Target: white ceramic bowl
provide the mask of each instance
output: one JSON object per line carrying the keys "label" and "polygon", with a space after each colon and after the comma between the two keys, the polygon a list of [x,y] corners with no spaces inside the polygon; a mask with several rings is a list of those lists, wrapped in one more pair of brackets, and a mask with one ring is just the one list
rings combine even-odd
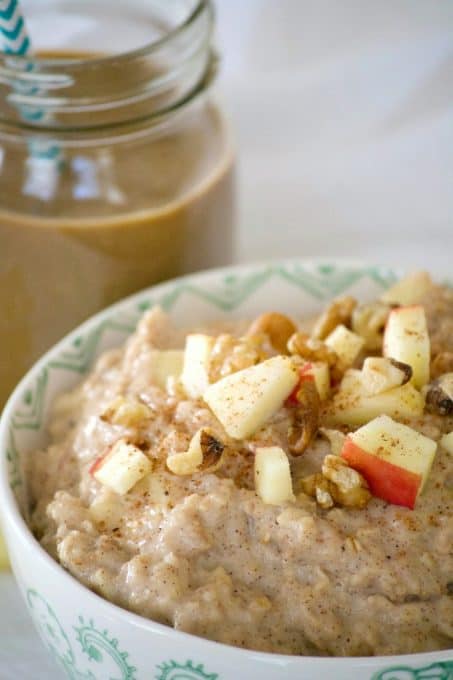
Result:
{"label": "white ceramic bowl", "polygon": [[54,395],[75,385],[89,370],[96,356],[105,349],[122,343],[133,330],[142,312],[157,302],[184,326],[215,318],[244,318],[272,308],[301,315],[315,313],[331,296],[349,292],[363,299],[373,297],[396,278],[392,271],[344,261],[328,262],[295,260],[264,265],[243,266],[197,274],[156,286],[127,299],[95,316],[59,343],[31,369],[12,395],[2,417],[0,429],[0,493],[3,527],[14,572],[31,615],[46,647],[73,680],[282,680],[450,680],[453,676],[453,651],[390,657],[337,658],[294,657],[242,650],[188,635],[130,613],[102,599],[77,582],[42,549],[28,529],[25,520],[25,482],[22,472],[22,462],[27,454],[46,443],[46,421]]}

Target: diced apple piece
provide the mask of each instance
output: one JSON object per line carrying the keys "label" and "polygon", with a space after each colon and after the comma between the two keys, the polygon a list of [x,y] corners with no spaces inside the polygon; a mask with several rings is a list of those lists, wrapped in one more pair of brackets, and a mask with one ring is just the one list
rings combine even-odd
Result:
{"label": "diced apple piece", "polygon": [[395,284],[381,295],[381,300],[386,303],[404,305],[411,305],[419,303],[427,292],[432,288],[433,284],[431,277],[426,271],[417,271],[409,274]]}
{"label": "diced apple piece", "polygon": [[341,455],[351,467],[361,473],[366,480],[373,495],[394,504],[402,505],[413,509],[419,494],[423,491],[435,456],[437,443],[407,426],[393,420],[385,414],[378,417],[349,435],[346,440]]}
{"label": "diced apple piece", "polygon": [[357,369],[348,369],[344,374],[340,384],[340,393],[349,392],[357,394],[365,394],[363,386],[363,374],[361,370]]}
{"label": "diced apple piece", "polygon": [[266,423],[269,418],[282,406],[285,400],[291,393],[299,379],[298,369],[294,363],[289,357],[281,356],[275,356],[257,365],[247,368],[225,377],[208,387],[204,395],[204,399],[223,426],[228,435],[237,439],[246,438],[250,436]]}
{"label": "diced apple piece", "polygon": [[184,352],[181,350],[155,350],[151,353],[150,360],[152,364],[152,371],[151,369],[152,380],[157,386],[164,390],[167,388],[168,379],[178,379],[182,373],[184,361]]}
{"label": "diced apple piece", "polygon": [[441,446],[450,454],[453,455],[453,431],[451,432],[443,435],[440,441]]}
{"label": "diced apple piece", "polygon": [[412,370],[410,366],[406,364],[399,365],[396,361],[388,358],[378,357],[369,357],[365,359],[362,370],[363,377],[362,381],[363,389],[367,395],[372,395],[381,393],[408,382],[412,375]]}
{"label": "diced apple piece", "polygon": [[377,395],[368,396],[362,392],[351,389],[345,390],[341,389],[335,396],[325,414],[325,423],[332,425],[347,425],[352,427],[364,424],[376,417],[383,414],[396,418],[409,418],[422,416],[424,407],[424,399],[420,392],[414,388],[410,382]]}
{"label": "diced apple piece", "polygon": [[291,475],[289,461],[285,451],[279,447],[262,447],[256,449],[254,465],[255,489],[257,494],[265,504],[279,505],[295,499],[293,492]]}
{"label": "diced apple piece", "polygon": [[123,439],[119,439],[111,448],[106,455],[99,457],[90,468],[90,472],[97,481],[121,495],[126,493],[141,479],[151,471],[151,465],[149,460],[145,454],[137,447]]}
{"label": "diced apple piece", "polygon": [[9,561],[5,543],[2,535],[0,533],[0,570],[4,570],[8,569],[9,565]]}
{"label": "diced apple piece", "polygon": [[338,325],[332,333],[326,338],[325,343],[330,348],[335,351],[339,358],[340,366],[343,370],[352,365],[364,346],[365,342],[364,338],[346,328],[344,325]]}
{"label": "diced apple piece", "polygon": [[298,404],[298,400],[297,395],[302,383],[305,381],[314,381],[316,387],[321,400],[327,399],[330,391],[330,373],[328,365],[326,362],[304,362],[302,366],[299,367],[299,380],[291,395],[287,398],[287,405],[294,406]]}
{"label": "diced apple piece", "polygon": [[114,491],[106,486],[103,486],[101,492],[97,494],[89,508],[90,516],[96,523],[101,523],[110,530],[121,523],[122,516],[124,512],[124,509],[121,503],[118,503],[118,497]]}
{"label": "diced apple piece", "polygon": [[195,399],[202,397],[209,384],[209,371],[211,352],[214,344],[215,338],[207,335],[199,334],[191,334],[187,336],[184,354],[183,368],[181,376],[181,383],[186,393],[190,398]]}
{"label": "diced apple piece", "polygon": [[175,474],[180,475],[189,475],[198,471],[207,470],[213,471],[219,467],[224,449],[224,445],[216,438],[213,432],[208,428],[200,428],[192,438],[187,451],[173,454],[167,457],[166,463],[169,470]]}
{"label": "diced apple piece", "polygon": [[415,387],[420,388],[429,382],[430,368],[430,342],[424,308],[418,305],[402,307],[392,310],[388,318],[384,334],[383,355],[410,365],[413,371],[412,381]]}

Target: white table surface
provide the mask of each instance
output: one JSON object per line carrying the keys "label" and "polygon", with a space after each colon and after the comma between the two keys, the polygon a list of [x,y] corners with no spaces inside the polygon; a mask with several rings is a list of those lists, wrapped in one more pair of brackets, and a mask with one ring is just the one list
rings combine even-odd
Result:
{"label": "white table surface", "polygon": [[[241,261],[298,254],[364,256],[372,260],[400,266],[424,266],[448,274],[453,255],[453,2],[446,0],[340,0],[218,0],[219,42],[225,58],[220,88],[234,124],[240,160],[239,246],[237,259]],[[58,680],[62,676],[49,660],[33,629],[10,573],[0,575],[0,680]]]}

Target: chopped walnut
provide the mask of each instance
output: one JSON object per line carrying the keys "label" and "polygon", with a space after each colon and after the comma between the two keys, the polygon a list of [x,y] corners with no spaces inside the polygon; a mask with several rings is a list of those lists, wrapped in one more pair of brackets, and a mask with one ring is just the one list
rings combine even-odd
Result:
{"label": "chopped walnut", "polygon": [[312,337],[323,341],[337,326],[342,324],[349,327],[351,322],[351,317],[358,302],[352,296],[347,296],[342,298],[337,299],[332,302],[316,321],[311,333]]}
{"label": "chopped walnut", "polygon": [[248,331],[247,336],[254,336],[264,334],[268,336],[270,342],[277,352],[281,354],[288,354],[287,345],[289,338],[298,330],[291,319],[281,313],[273,312],[269,312],[261,315],[252,323]]}
{"label": "chopped walnut", "polygon": [[151,409],[144,403],[132,397],[117,396],[109,405],[100,417],[104,421],[116,425],[122,425],[126,427],[132,427],[136,428],[143,427],[153,414]]}
{"label": "chopped walnut", "polygon": [[358,472],[349,467],[343,459],[334,455],[327,455],[324,460],[322,467],[322,472],[311,475],[301,480],[300,485],[302,490],[308,495],[315,498],[320,507],[327,509],[336,505],[346,507],[362,508],[366,506],[371,497],[364,479]]}
{"label": "chopped walnut", "polygon": [[200,428],[192,438],[186,451],[169,455],[166,461],[167,468],[176,475],[189,475],[198,472],[214,471],[222,464],[222,457],[225,447],[223,443],[217,439],[213,432],[208,428]]}
{"label": "chopped walnut", "polygon": [[225,449],[225,445],[207,428],[203,428],[200,437],[200,445],[203,456],[203,460],[199,467],[199,471],[212,471],[220,466],[221,459]]}
{"label": "chopped walnut", "polygon": [[315,498],[318,505],[324,509],[328,509],[334,506],[334,501],[331,494],[331,483],[320,473],[316,473],[305,478],[300,481],[300,486],[303,492],[312,497]]}
{"label": "chopped walnut", "polygon": [[320,473],[315,473],[317,474],[310,475],[300,481],[300,487],[303,492],[309,496],[314,498],[319,506],[324,509],[331,509],[335,504],[332,495],[332,484]]}
{"label": "chopped walnut", "polygon": [[327,363],[329,367],[334,367],[338,360],[337,354],[320,340],[310,337],[309,334],[302,332],[297,332],[288,339],[288,349],[291,354],[299,356],[308,361],[319,361]]}
{"label": "chopped walnut", "polygon": [[316,500],[319,506],[325,509],[330,508],[334,506],[334,501],[330,492],[326,489],[321,486],[316,486],[315,496]]}
{"label": "chopped walnut", "polygon": [[453,415],[453,371],[442,375],[433,381],[428,387],[426,395],[426,407],[428,411],[443,416],[449,416]]}
{"label": "chopped walnut", "polygon": [[350,467],[341,457],[333,455],[327,455],[323,462],[322,469],[322,473],[327,479],[333,483],[332,491],[332,495],[335,501],[340,505],[347,507],[355,507],[362,508],[366,506],[371,497],[366,481],[359,472]]}
{"label": "chopped walnut", "polygon": [[228,334],[221,334],[216,339],[211,352],[209,370],[209,379],[212,384],[221,378],[254,365],[269,357],[263,348],[264,340],[263,336],[250,336],[238,338]]}
{"label": "chopped walnut", "polygon": [[288,439],[289,449],[292,455],[300,455],[304,452],[315,435],[319,426],[320,404],[319,394],[314,381],[303,381],[297,393],[298,406],[294,408],[294,414],[293,421],[288,432]]}
{"label": "chopped walnut", "polygon": [[353,331],[363,337],[365,341],[365,349],[371,351],[379,351],[382,347],[383,337],[383,333],[388,316],[391,310],[391,305],[381,302],[373,302],[375,303],[364,304],[355,308],[352,314],[352,319],[351,326]]}

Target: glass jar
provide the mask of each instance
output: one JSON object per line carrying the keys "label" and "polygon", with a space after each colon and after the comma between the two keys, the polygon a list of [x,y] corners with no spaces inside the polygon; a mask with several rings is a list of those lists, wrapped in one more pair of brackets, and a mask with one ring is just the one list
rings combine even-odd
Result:
{"label": "glass jar", "polygon": [[[216,58],[212,48],[213,12],[210,0],[106,1],[43,0],[38,5],[24,2],[37,58],[20,58],[0,55],[0,405],[21,375],[44,350],[86,317],[123,296],[155,282],[201,268],[229,263],[232,256],[233,220],[233,154],[228,127],[209,89],[216,72]],[[120,44],[122,52],[112,53],[112,46]]]}

